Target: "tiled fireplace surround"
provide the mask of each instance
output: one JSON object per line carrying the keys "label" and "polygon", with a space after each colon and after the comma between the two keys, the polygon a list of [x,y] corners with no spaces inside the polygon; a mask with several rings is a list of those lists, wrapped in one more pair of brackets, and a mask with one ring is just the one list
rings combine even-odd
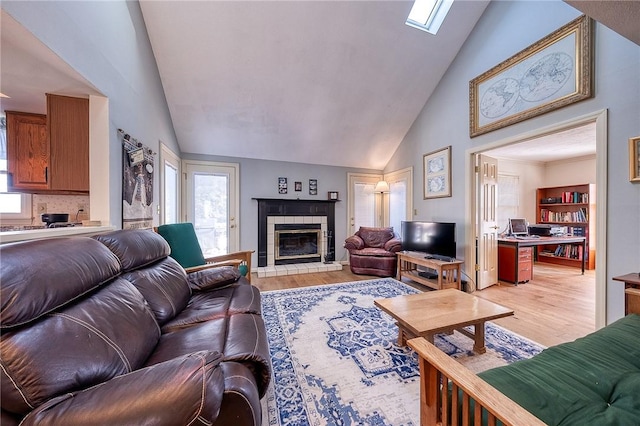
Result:
{"label": "tiled fireplace surround", "polygon": [[[275,229],[277,224],[315,224],[321,226],[321,240],[318,244],[321,248],[321,259],[325,259],[327,248],[327,234],[335,235],[334,210],[335,201],[305,200],[257,199],[259,204],[258,213],[258,267],[256,271],[259,277],[268,277],[330,271],[341,270],[343,266],[338,262],[325,263],[321,262],[292,263],[281,265],[275,265]],[[331,249],[335,254],[335,242],[332,238]]]}

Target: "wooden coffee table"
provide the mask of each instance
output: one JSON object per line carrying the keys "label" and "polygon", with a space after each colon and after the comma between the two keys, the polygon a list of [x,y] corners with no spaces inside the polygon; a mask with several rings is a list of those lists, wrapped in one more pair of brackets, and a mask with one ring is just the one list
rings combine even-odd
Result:
{"label": "wooden coffee table", "polygon": [[[505,307],[467,293],[454,289],[444,289],[446,290],[431,291],[418,294],[375,300],[375,305],[396,319],[399,329],[398,344],[402,346],[406,345],[406,340],[420,336],[433,343],[435,333],[452,333],[455,329],[474,340],[473,350],[477,353],[485,353],[485,322],[504,317],[513,315],[514,311]],[[470,332],[462,327],[473,325],[474,332]]]}

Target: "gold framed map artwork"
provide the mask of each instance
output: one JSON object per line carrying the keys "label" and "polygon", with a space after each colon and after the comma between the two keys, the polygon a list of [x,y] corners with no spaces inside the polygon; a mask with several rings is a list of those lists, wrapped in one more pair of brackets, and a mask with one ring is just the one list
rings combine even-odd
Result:
{"label": "gold framed map artwork", "polygon": [[593,43],[592,20],[583,15],[472,80],[469,85],[470,109],[470,138],[511,125],[588,98],[593,97]]}

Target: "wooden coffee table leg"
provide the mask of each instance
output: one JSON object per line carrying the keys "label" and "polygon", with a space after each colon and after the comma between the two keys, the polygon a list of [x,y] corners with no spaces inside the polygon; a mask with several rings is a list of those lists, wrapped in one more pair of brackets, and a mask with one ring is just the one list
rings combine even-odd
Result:
{"label": "wooden coffee table leg", "polygon": [[486,352],[485,341],[485,325],[484,321],[474,325],[474,345],[473,349],[477,354],[482,354]]}
{"label": "wooden coffee table leg", "polygon": [[401,347],[406,346],[406,342],[407,338],[405,330],[400,326],[398,326],[399,328],[398,340],[397,344]]}

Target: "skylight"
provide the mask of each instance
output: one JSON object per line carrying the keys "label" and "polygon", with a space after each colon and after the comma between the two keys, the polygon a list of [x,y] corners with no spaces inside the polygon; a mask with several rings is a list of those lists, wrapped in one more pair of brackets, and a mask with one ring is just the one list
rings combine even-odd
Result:
{"label": "skylight", "polygon": [[445,18],[454,0],[415,0],[414,4],[406,21],[407,25],[426,31],[434,35],[436,34]]}

